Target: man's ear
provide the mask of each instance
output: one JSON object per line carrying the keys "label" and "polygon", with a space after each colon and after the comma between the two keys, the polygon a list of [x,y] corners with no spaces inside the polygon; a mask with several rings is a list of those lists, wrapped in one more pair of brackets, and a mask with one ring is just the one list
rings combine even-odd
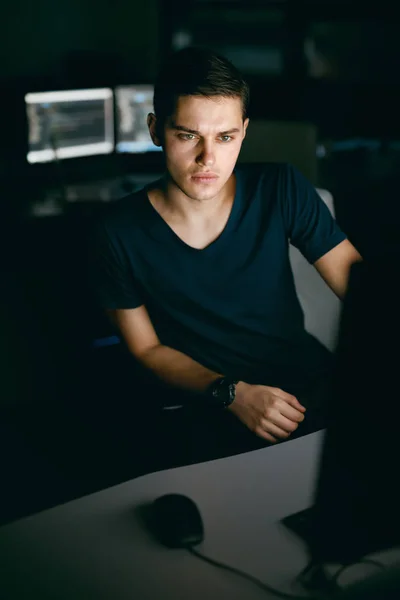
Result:
{"label": "man's ear", "polygon": [[246,135],[247,129],[249,122],[249,118],[246,118],[243,125],[243,131],[244,131],[243,135],[243,139],[244,139]]}
{"label": "man's ear", "polygon": [[153,142],[157,147],[161,147],[162,143],[160,138],[157,132],[157,119],[154,113],[149,113],[147,119],[147,123],[149,130],[150,135]]}

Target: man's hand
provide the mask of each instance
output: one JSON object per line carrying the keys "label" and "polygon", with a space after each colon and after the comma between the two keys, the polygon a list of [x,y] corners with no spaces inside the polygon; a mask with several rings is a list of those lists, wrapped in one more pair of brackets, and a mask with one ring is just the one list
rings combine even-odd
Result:
{"label": "man's hand", "polygon": [[305,408],[298,401],[295,396],[289,394],[278,388],[260,385],[251,385],[240,381],[236,386],[236,400],[227,408],[232,412],[252,431],[260,437],[274,443],[287,438],[293,433],[304,419]]}

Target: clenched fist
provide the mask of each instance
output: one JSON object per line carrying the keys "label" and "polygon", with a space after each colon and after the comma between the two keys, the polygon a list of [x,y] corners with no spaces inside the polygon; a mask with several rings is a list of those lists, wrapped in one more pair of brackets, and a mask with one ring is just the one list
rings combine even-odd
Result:
{"label": "clenched fist", "polygon": [[299,403],[296,397],[278,388],[261,385],[252,385],[240,381],[236,386],[236,400],[227,408],[233,413],[252,431],[260,437],[274,443],[287,438],[293,433],[304,419],[306,408]]}

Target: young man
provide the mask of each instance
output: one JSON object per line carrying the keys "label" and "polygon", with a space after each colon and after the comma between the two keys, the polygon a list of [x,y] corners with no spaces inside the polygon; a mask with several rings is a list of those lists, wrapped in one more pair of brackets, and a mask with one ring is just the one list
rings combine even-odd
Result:
{"label": "young man", "polygon": [[147,116],[152,141],[164,151],[166,171],[162,178],[138,192],[116,203],[98,230],[96,254],[95,282],[101,305],[110,314],[130,352],[145,369],[167,385],[158,392],[183,399],[180,391],[186,392],[187,403],[202,406],[208,416],[207,427],[218,422],[216,443],[222,442],[224,422],[235,428],[235,434],[267,444],[288,439],[308,417],[306,410],[330,370],[330,354],[319,342],[305,331],[302,312],[295,290],[288,254],[288,240],[299,249],[338,296],[343,299],[351,265],[362,258],[340,229],[310,183],[294,168],[285,164],[270,164],[237,168],[236,164],[249,121],[247,115],[249,88],[235,67],[225,59],[205,50],[189,48],[175,53],[163,67],[155,84],[154,113]]}

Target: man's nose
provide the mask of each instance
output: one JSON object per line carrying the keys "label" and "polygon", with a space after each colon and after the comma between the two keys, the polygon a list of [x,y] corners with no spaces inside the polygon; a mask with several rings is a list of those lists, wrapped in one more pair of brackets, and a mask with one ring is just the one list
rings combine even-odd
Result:
{"label": "man's nose", "polygon": [[214,164],[215,160],[215,154],[214,149],[212,144],[209,144],[205,143],[202,148],[200,153],[197,159],[197,162],[204,165],[205,166],[211,166]]}

